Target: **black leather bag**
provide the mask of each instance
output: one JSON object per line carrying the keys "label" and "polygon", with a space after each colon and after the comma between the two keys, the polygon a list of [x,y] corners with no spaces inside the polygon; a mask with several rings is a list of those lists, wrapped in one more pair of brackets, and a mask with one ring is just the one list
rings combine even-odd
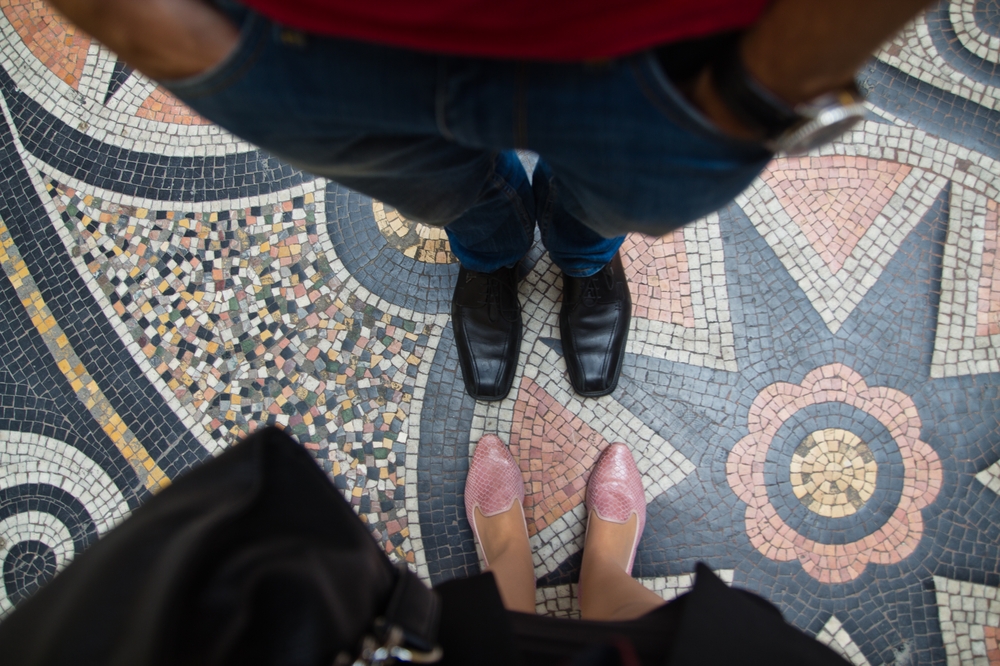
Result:
{"label": "black leather bag", "polygon": [[407,569],[394,567],[341,495],[305,451],[280,430],[269,427],[185,475],[133,513],[0,624],[0,661],[7,666],[114,666],[267,664],[301,666],[359,663],[431,662],[441,655],[435,644],[440,605],[435,594]]}

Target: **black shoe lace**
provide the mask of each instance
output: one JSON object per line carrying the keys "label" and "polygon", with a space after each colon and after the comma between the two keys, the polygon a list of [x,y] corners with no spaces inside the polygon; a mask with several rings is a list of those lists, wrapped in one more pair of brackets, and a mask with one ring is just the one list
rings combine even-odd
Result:
{"label": "black shoe lace", "polygon": [[603,268],[597,273],[589,277],[582,290],[581,299],[586,307],[592,307],[601,297],[602,288],[600,283],[603,279],[603,291],[610,291],[613,287],[613,276],[609,265]]}
{"label": "black shoe lace", "polygon": [[467,282],[473,279],[483,279],[488,280],[483,298],[483,305],[489,309],[492,318],[494,312],[501,318],[509,322],[513,321],[520,317],[516,307],[510,305],[504,306],[503,291],[507,287],[502,280],[491,274],[473,274],[471,272],[467,278]]}

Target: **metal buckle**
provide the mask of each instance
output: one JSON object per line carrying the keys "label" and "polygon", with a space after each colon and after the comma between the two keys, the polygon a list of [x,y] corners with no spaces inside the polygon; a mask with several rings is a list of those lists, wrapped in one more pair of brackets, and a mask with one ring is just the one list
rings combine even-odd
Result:
{"label": "metal buckle", "polygon": [[385,633],[385,639],[381,641],[371,634],[365,636],[360,654],[351,666],[382,666],[398,662],[421,664],[429,664],[438,662],[443,657],[443,651],[438,645],[428,652],[420,651],[409,648],[403,647],[404,633],[400,627],[393,625],[388,627]]}

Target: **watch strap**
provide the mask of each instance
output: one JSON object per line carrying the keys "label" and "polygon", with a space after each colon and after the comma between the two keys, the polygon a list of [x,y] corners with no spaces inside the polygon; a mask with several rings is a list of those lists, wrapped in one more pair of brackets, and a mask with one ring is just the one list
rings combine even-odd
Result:
{"label": "watch strap", "polygon": [[774,139],[803,119],[797,111],[759,83],[745,68],[740,51],[741,41],[735,41],[724,46],[712,61],[712,75],[716,91],[726,105],[727,109],[742,121],[749,127],[758,129],[768,139]]}

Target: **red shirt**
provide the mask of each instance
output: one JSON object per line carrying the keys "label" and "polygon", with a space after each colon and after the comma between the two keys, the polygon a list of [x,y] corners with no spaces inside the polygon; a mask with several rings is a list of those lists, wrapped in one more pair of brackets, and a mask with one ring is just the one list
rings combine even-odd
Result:
{"label": "red shirt", "polygon": [[300,30],[444,54],[526,59],[571,61],[613,57],[639,51],[661,44],[747,27],[756,21],[770,0],[298,0],[242,0],[247,5],[278,22]]}

